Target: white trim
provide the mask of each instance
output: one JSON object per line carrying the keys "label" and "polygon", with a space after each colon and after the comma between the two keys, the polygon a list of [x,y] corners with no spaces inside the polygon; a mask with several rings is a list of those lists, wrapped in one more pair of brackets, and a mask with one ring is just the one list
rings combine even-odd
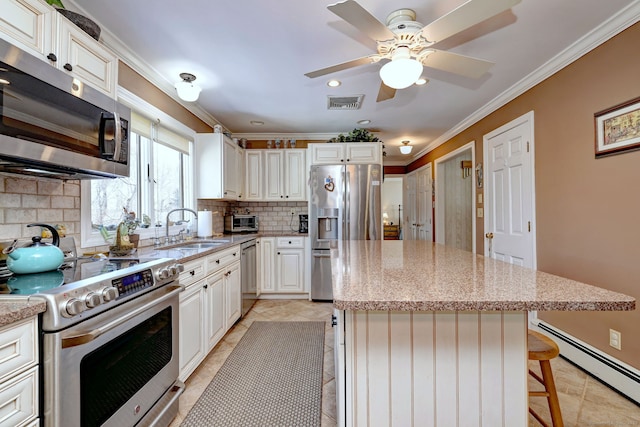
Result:
{"label": "white trim", "polygon": [[[487,178],[488,175],[486,166],[489,159],[489,153],[486,148],[490,139],[510,129],[518,126],[529,121],[530,127],[530,133],[528,138],[531,163],[531,185],[530,189],[531,195],[531,206],[532,250],[532,269],[537,269],[537,245],[536,200],[535,177],[535,132],[534,111],[532,110],[488,133],[483,136],[483,188],[486,188]],[[490,214],[490,205],[486,203],[487,197],[487,192],[485,189],[483,198],[484,216],[484,230],[488,230]],[[490,256],[488,249],[488,245],[484,245],[484,256]]]}
{"label": "white trim", "polygon": [[443,237],[444,233],[444,204],[439,202],[442,198],[444,191],[444,184],[442,179],[438,179],[439,171],[443,163],[456,156],[468,150],[471,150],[472,164],[472,175],[473,179],[472,190],[472,244],[472,253],[476,253],[476,196],[477,189],[475,183],[475,140],[474,140],[440,157],[434,161],[435,198],[435,238],[435,243],[445,244]]}
{"label": "white trim", "polygon": [[[557,344],[563,357],[569,360],[629,398],[633,399],[636,403],[640,403],[640,370],[635,368],[571,335],[543,321],[534,318],[529,321],[532,329],[551,336]],[[541,329],[540,325],[553,331],[551,335],[547,330]],[[620,371],[627,371],[627,376]],[[636,376],[635,381],[631,376]]]}

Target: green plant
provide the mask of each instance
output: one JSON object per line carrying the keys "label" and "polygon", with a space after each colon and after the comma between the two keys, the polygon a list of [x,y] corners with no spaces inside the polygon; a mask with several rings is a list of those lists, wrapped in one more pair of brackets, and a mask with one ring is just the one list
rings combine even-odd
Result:
{"label": "green plant", "polygon": [[362,129],[355,128],[350,132],[346,135],[340,134],[336,137],[328,141],[330,142],[377,142],[380,140],[366,129]]}
{"label": "green plant", "polygon": [[66,9],[61,1],[62,0],[46,0],[46,2],[50,5],[63,9]]}

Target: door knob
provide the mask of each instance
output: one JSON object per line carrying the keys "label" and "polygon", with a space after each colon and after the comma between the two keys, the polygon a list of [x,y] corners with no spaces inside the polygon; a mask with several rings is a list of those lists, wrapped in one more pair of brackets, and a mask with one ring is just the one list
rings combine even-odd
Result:
{"label": "door knob", "polygon": [[486,233],[485,236],[485,237],[489,239],[493,239],[494,235],[491,231],[490,233]]}

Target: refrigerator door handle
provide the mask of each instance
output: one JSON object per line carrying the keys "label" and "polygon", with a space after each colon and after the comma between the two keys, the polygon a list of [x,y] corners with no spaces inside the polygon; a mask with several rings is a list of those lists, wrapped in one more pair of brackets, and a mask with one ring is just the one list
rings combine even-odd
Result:
{"label": "refrigerator door handle", "polygon": [[314,253],[313,256],[315,258],[331,258],[331,256],[330,254]]}
{"label": "refrigerator door handle", "polygon": [[342,196],[343,200],[344,212],[342,220],[342,240],[350,240],[350,207],[347,201],[348,194],[350,194],[350,174],[347,167],[343,173],[344,191]]}

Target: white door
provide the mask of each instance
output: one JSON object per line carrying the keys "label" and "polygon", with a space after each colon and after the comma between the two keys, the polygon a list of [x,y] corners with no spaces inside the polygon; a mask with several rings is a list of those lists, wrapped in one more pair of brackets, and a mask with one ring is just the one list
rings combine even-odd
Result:
{"label": "white door", "polygon": [[433,226],[432,219],[433,215],[432,204],[432,177],[431,162],[429,164],[419,169],[416,175],[417,183],[416,189],[417,193],[416,197],[417,203],[417,220],[416,227],[418,240],[433,241],[433,235],[432,230]]}
{"label": "white door", "polygon": [[530,112],[484,136],[485,184],[485,255],[507,262],[531,268],[536,268],[535,251],[535,210],[533,156],[533,112]]}
{"label": "white door", "polygon": [[417,219],[416,210],[417,200],[417,182],[416,173],[412,173],[407,175],[405,182],[405,193],[403,197],[405,201],[405,207],[402,224],[403,229],[402,233],[403,235],[403,239],[410,240],[417,240],[417,231],[416,227]]}

